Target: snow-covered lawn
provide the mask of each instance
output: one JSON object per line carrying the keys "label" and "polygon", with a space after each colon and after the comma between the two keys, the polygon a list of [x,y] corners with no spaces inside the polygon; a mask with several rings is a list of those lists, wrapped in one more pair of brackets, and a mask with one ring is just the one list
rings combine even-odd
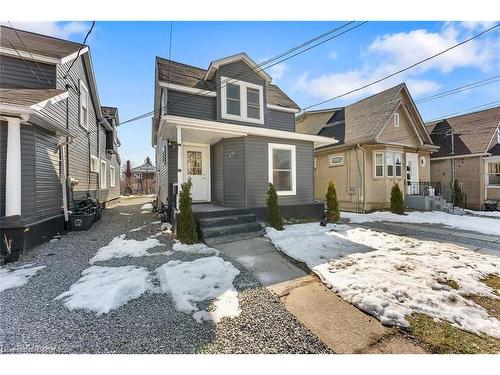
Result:
{"label": "snow-covered lawn", "polygon": [[151,255],[156,255],[154,254],[149,254],[146,250],[160,246],[165,246],[157,239],[153,238],[149,238],[143,241],[138,241],[134,239],[125,239],[126,235],[123,234],[114,238],[108,245],[100,248],[94,257],[89,260],[90,265],[96,263],[94,262],[105,261],[113,258],[134,257],[139,257]]}
{"label": "snow-covered lawn", "polygon": [[0,292],[5,290],[22,286],[26,284],[32,276],[36,275],[39,270],[45,268],[45,266],[41,266],[29,268],[32,264],[28,264],[20,268],[15,269],[11,269],[7,267],[0,267]]}
{"label": "snow-covered lawn", "polygon": [[363,223],[381,221],[422,224],[439,224],[458,229],[477,232],[489,235],[493,235],[500,236],[500,223],[497,219],[491,218],[471,216],[468,215],[464,216],[455,215],[437,211],[423,212],[416,211],[410,212],[404,215],[399,215],[383,211],[379,211],[367,214],[361,214],[346,212],[341,212],[341,217],[350,219],[350,223]]}
{"label": "snow-covered lawn", "polygon": [[[267,235],[277,247],[290,256],[307,264],[322,280],[330,288],[362,310],[378,318],[383,324],[408,327],[409,324],[405,317],[414,313],[422,313],[438,319],[443,319],[464,330],[475,333],[484,333],[500,339],[500,321],[488,315],[484,308],[463,297],[472,294],[498,299],[491,288],[479,281],[488,274],[500,275],[500,257],[479,254],[462,247],[451,244],[419,240],[346,225],[329,225],[325,228],[316,223],[309,223],[285,226],[285,230],[279,231],[267,227]],[[447,280],[454,280],[460,287],[456,290],[445,284]]]}
{"label": "snow-covered lawn", "polygon": [[[211,256],[197,259],[191,262],[171,261],[158,268],[157,272],[163,292],[168,293],[173,297],[177,311],[193,314],[193,318],[199,323],[205,320],[211,320],[218,323],[223,317],[237,317],[240,312],[237,292],[233,285],[233,280],[241,272],[230,263],[217,256]],[[215,298],[215,309],[211,311],[200,310],[195,303]]]}
{"label": "snow-covered lawn", "polygon": [[479,216],[486,216],[496,218],[500,218],[500,211],[478,211],[466,209],[465,211],[469,214]]}
{"label": "snow-covered lawn", "polygon": [[87,310],[95,312],[99,315],[108,313],[111,309],[117,309],[131,300],[139,297],[144,293],[151,288],[148,269],[142,267],[132,266],[110,267],[92,266],[83,271],[81,275],[82,277],[65,292],[56,297],[56,300],[62,300],[64,304],[69,310],[80,309]]}

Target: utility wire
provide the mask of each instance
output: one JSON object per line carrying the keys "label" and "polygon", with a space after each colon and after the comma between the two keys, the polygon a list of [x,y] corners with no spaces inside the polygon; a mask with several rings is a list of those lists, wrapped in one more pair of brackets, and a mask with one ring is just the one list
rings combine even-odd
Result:
{"label": "utility wire", "polygon": [[480,87],[494,83],[500,81],[500,75],[496,75],[498,76],[491,77],[487,79],[481,80],[476,82],[461,86],[445,91],[426,97],[416,100],[415,103],[421,103],[440,98],[445,97],[457,93]]}
{"label": "utility wire", "polygon": [[338,99],[376,84],[386,80],[392,77],[415,67],[421,64],[437,57],[447,52],[465,44],[495,29],[500,26],[500,23],[499,23],[475,35],[460,42],[437,53],[399,70],[379,79],[366,84],[342,94],[319,102],[308,106],[303,109],[304,111],[309,109],[332,101]]}
{"label": "utility wire", "polygon": [[[322,38],[327,35],[331,34],[348,26],[355,21],[350,21],[334,29],[322,34],[319,36],[302,43],[298,46],[293,47],[286,51],[281,53],[274,57],[265,61],[262,63],[255,66],[251,71],[233,78],[224,80],[216,86],[215,90],[221,88],[227,81],[240,80],[256,72],[260,72],[305,52],[322,44],[330,40],[338,37],[346,33],[367,23],[369,21],[365,21],[330,37],[290,56],[289,56],[277,61],[276,60],[293,52]],[[159,111],[159,109],[150,111],[120,123],[120,125],[139,120]],[[171,105],[175,105],[183,102],[189,100],[189,98],[185,98],[168,104]],[[204,96],[209,95],[205,92],[208,90],[201,89],[198,93],[194,93],[200,96]],[[271,62],[275,62],[271,65],[266,65]]]}
{"label": "utility wire", "polygon": [[461,114],[468,114],[469,111],[474,111],[474,110],[483,108],[484,109],[484,110],[493,108],[498,104],[500,104],[500,100],[496,100],[485,104],[473,107],[460,111],[459,111],[442,116],[440,116],[428,121],[429,122],[433,122],[439,120],[441,120]]}
{"label": "utility wire", "polygon": [[92,24],[90,28],[85,36],[83,41],[81,44],[76,57],[74,58],[64,76],[62,77],[65,79],[67,78],[75,62],[78,58],[79,57],[82,50],[85,46],[85,44],[95,25],[95,21],[92,21]]}

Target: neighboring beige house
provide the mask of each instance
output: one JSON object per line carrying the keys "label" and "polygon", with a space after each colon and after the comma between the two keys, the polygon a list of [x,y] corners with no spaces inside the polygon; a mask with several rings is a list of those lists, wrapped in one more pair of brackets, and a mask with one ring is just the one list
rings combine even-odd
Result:
{"label": "neighboring beige house", "polygon": [[444,186],[450,186],[453,177],[458,180],[466,197],[466,206],[471,209],[482,210],[486,208],[485,204],[500,207],[500,107],[489,109],[444,119],[426,125],[434,143],[440,146],[440,150],[431,156],[431,181],[440,182]]}
{"label": "neighboring beige house", "polygon": [[324,200],[328,182],[334,180],[341,209],[362,212],[388,208],[390,204],[390,192],[394,183],[398,183],[405,194],[417,194],[422,190],[422,184],[430,182],[430,154],[439,148],[433,144],[420,115],[405,84],[401,84],[350,105],[340,108],[307,112],[297,116],[296,127],[297,132],[333,137],[339,140],[338,144],[315,149],[314,177],[315,185],[315,199]]}

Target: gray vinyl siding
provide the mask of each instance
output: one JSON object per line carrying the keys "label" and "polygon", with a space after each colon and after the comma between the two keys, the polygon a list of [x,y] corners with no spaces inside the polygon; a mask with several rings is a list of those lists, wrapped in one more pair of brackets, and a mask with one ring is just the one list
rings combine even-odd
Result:
{"label": "gray vinyl siding", "polygon": [[224,205],[231,207],[245,207],[245,185],[246,181],[245,168],[245,138],[228,138],[223,140],[223,183]]}
{"label": "gray vinyl siding", "polygon": [[224,158],[223,149],[223,141],[220,141],[212,147],[212,195],[214,203],[223,204],[224,202],[224,191],[223,168],[223,162]]}
{"label": "gray vinyl siding", "polygon": [[[49,217],[58,214],[62,213],[62,188],[60,182],[60,155],[57,147],[58,137],[44,130],[37,127],[33,127],[35,154],[35,171],[34,175],[36,175],[34,196],[35,206],[35,215],[39,218]],[[33,176],[23,172],[23,176],[28,178]]]}
{"label": "gray vinyl siding", "polygon": [[168,90],[168,102],[167,113],[171,115],[181,116],[206,120],[217,120],[216,111],[216,97],[211,97]]}
{"label": "gray vinyl siding", "polygon": [[8,126],[6,121],[0,121],[0,218],[5,216],[5,192],[6,170],[7,138]]}
{"label": "gray vinyl siding", "polygon": [[177,183],[178,181],[177,175],[178,171],[178,152],[177,147],[173,147],[171,148],[167,148],[168,152],[168,183]]}
{"label": "gray vinyl siding", "polygon": [[[37,178],[38,170],[36,169],[37,163],[37,147],[35,147],[36,137],[34,127],[29,125],[21,125],[21,169],[22,173],[21,178],[21,214],[25,217],[31,217],[35,216],[36,209],[35,208],[37,184],[39,183]],[[40,185],[44,185],[44,181],[40,181]]]}
{"label": "gray vinyl siding", "polygon": [[279,143],[296,146],[296,195],[290,196],[279,196],[279,201],[280,205],[293,205],[313,203],[314,199],[313,164],[314,153],[312,142],[290,141],[263,137],[249,136],[246,139],[246,172],[247,176],[246,193],[246,203],[247,207],[260,207],[266,205],[268,178],[268,143]]}
{"label": "gray vinyl siding", "polygon": [[[28,59],[23,60],[18,58],[2,55],[0,58],[0,87],[12,89],[30,89],[51,88],[55,88],[56,82],[56,69],[55,65],[42,63],[40,62],[36,63]],[[32,73],[34,72],[38,75],[39,79]]]}
{"label": "gray vinyl siding", "polygon": [[269,109],[267,112],[267,127],[278,130],[288,131],[295,132],[295,114],[293,113]]}
{"label": "gray vinyl siding", "polygon": [[[156,166],[159,173],[158,178],[158,194],[160,199],[162,203],[166,204],[168,195],[168,166],[169,162],[168,157],[168,141],[164,140],[160,140],[156,148]],[[167,151],[167,157],[164,158],[164,145],[167,146],[166,153]]]}

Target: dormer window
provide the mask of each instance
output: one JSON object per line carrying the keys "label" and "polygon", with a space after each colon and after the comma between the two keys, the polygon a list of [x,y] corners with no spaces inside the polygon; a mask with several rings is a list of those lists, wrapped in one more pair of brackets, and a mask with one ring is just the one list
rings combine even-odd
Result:
{"label": "dormer window", "polygon": [[264,123],[263,102],[263,86],[227,78],[221,76],[221,117],[225,119],[262,124]]}

